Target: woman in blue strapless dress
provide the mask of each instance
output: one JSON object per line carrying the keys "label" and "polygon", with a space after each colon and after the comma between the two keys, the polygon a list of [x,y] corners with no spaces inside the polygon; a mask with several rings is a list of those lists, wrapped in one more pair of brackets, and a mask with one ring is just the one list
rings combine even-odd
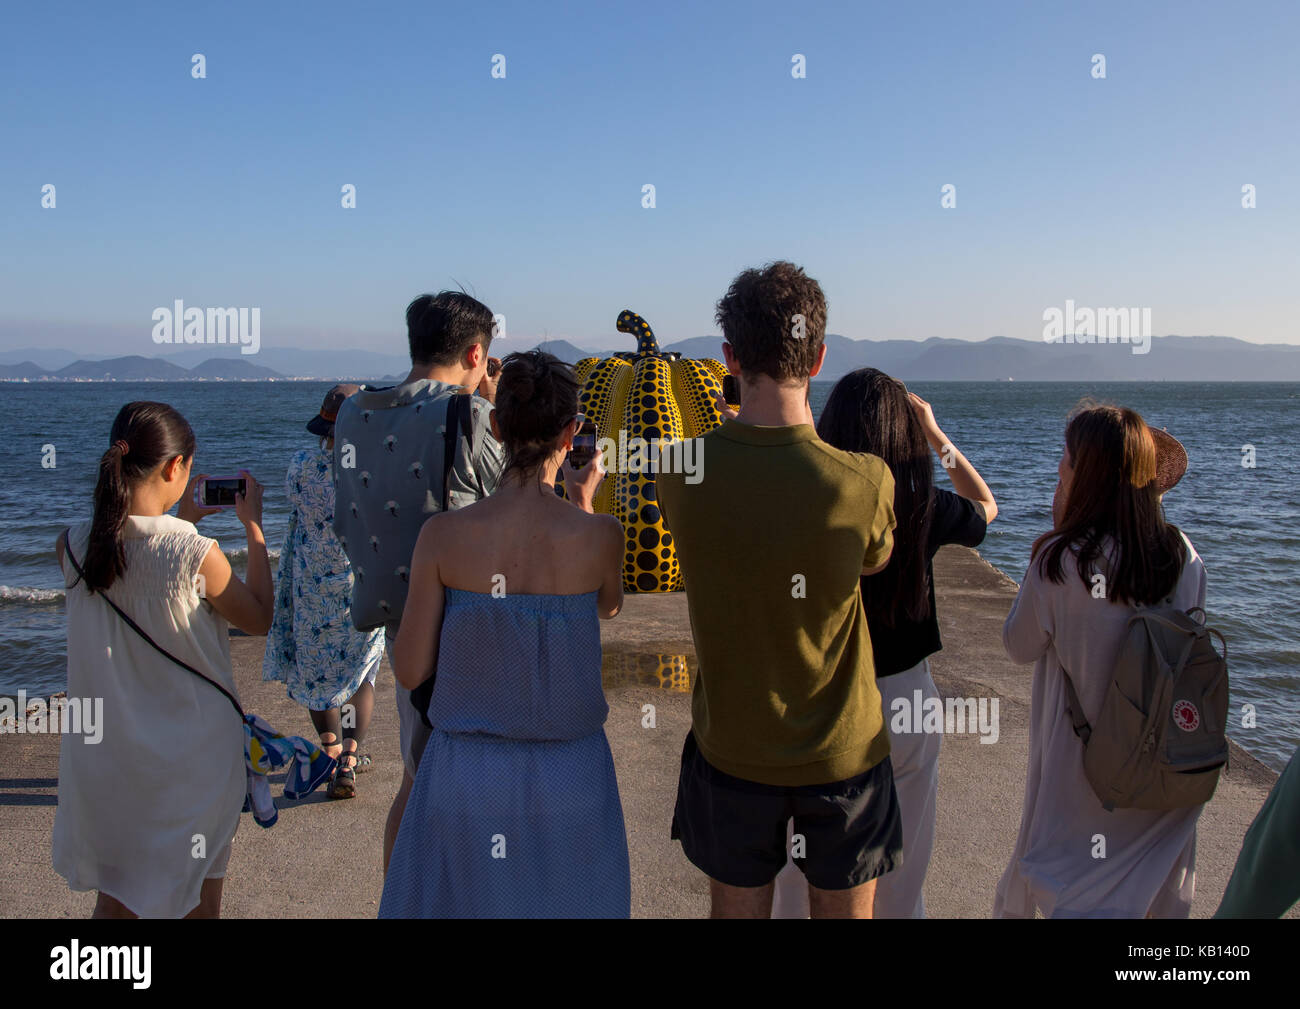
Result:
{"label": "woman in blue strapless dress", "polygon": [[409,594],[392,656],[397,679],[412,690],[437,670],[428,716],[433,729],[404,813],[385,882],[379,917],[627,917],[630,913],[630,876],[626,836],[613,762],[603,726],[608,710],[602,689],[599,619],[616,616],[622,604],[623,529],[615,518],[591,514],[591,501],[603,475],[599,459],[577,470],[562,466],[570,501],[551,490],[582,420],[577,414],[578,385],[570,368],[549,355],[533,352],[508,356],[501,371],[493,428],[505,445],[508,462],[499,488],[492,496],[458,511],[436,515],[426,523],[412,557]]}

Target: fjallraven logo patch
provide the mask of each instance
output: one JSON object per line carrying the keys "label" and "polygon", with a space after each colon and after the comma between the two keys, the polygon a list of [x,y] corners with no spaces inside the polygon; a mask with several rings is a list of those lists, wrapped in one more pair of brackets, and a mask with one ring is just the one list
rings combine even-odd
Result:
{"label": "fjallraven logo patch", "polygon": [[1200,724],[1200,716],[1195,706],[1190,701],[1180,700],[1174,704],[1172,711],[1173,719],[1180,729],[1187,732],[1195,731]]}

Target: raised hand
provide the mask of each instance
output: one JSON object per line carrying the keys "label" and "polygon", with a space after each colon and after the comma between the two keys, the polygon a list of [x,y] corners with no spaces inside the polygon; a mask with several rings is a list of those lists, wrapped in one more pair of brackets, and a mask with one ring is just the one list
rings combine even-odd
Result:
{"label": "raised hand", "polygon": [[738,411],[727,403],[721,390],[714,390],[712,393],[715,405],[724,419],[725,420],[738,418]]}
{"label": "raised hand", "polygon": [[588,464],[576,470],[570,466],[567,456],[561,467],[561,473],[570,500],[585,511],[592,512],[594,497],[606,474],[603,464],[602,453],[598,450]]}
{"label": "raised hand", "polygon": [[246,527],[251,524],[261,526],[262,516],[263,487],[244,469],[238,474],[246,480],[246,494],[236,494],[236,514],[239,519]]}
{"label": "raised hand", "polygon": [[198,483],[206,478],[207,474],[198,474],[191,478],[184,493],[178,502],[177,517],[185,521],[197,523],[203,516],[221,511],[220,507],[204,506],[199,504],[195,497],[196,488]]}

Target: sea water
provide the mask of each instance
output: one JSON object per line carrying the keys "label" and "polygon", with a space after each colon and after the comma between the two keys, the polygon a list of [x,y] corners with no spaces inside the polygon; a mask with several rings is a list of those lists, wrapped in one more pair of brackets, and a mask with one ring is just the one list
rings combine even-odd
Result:
{"label": "sea water", "polygon": [[[913,390],[932,403],[939,425],[984,476],[998,500],[999,512],[979,553],[1019,582],[1034,538],[1050,527],[1050,508],[1067,413],[1085,395],[1132,407],[1182,441],[1189,454],[1189,473],[1165,499],[1167,516],[1187,533],[1207,565],[1209,621],[1229,639],[1234,738],[1274,768],[1281,769],[1300,741],[1300,581],[1295,575],[1300,556],[1300,488],[1295,477],[1300,459],[1300,385],[1266,383],[916,383]],[[119,406],[135,398],[169,402],[188,418],[199,442],[193,471],[222,475],[247,467],[265,486],[264,527],[274,566],[287,525],[284,473],[292,452],[319,444],[303,425],[317,412],[330,382],[151,382],[147,383],[0,383],[6,430],[0,455],[0,694],[52,694],[66,687],[64,594],[52,547],[62,528],[89,518],[98,461],[108,442],[108,429]],[[244,572],[244,534],[232,511],[203,518],[199,531],[218,539],[238,572]],[[813,383],[813,412],[819,415],[831,384]],[[1243,705],[1254,706],[1256,728],[1239,729]],[[936,482],[946,487],[944,471],[936,465]]]}

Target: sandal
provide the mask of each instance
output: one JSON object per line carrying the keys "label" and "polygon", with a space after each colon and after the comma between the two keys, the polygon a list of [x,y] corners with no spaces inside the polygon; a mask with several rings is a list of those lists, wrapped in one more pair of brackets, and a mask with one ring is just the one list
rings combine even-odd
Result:
{"label": "sandal", "polygon": [[[338,759],[338,764],[328,790],[328,799],[343,799],[355,797],[356,792],[356,767],[358,762],[356,750],[345,750]],[[345,766],[344,762],[350,758],[352,762]]]}
{"label": "sandal", "polygon": [[329,753],[330,750],[337,748],[341,750],[344,741],[336,736],[334,740],[330,742],[324,741],[323,736],[324,734],[334,735],[334,733],[328,732],[318,734],[320,751],[327,756],[333,757],[337,761],[342,754],[336,755]]}

